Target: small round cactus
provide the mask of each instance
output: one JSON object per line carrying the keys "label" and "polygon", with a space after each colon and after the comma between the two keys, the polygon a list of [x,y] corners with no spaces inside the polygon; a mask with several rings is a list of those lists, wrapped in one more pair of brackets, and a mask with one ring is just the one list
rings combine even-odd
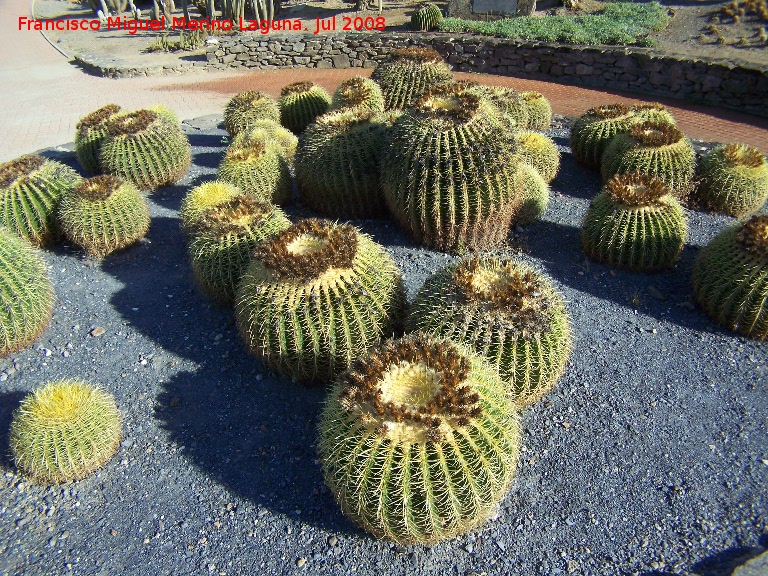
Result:
{"label": "small round cactus", "polygon": [[525,131],[514,134],[517,145],[520,159],[527,164],[535,168],[542,177],[546,183],[550,183],[556,176],[560,167],[560,154],[554,141],[545,135],[535,132]]}
{"label": "small round cactus", "polygon": [[379,84],[385,99],[385,106],[387,110],[397,110],[404,109],[428,90],[437,86],[451,83],[454,75],[439,53],[431,49],[423,48],[404,48],[393,50],[390,54],[389,60],[379,64],[372,74],[370,78]]}
{"label": "small round cactus", "polygon": [[384,112],[385,105],[384,98],[381,89],[377,83],[368,78],[358,76],[348,79],[342,82],[334,93],[331,106],[331,110],[346,108],[360,108],[376,113]]}
{"label": "small round cactus", "polygon": [[217,180],[213,181],[203,183],[191,189],[182,201],[179,211],[182,227],[185,232],[189,233],[204,212],[209,209],[215,206],[226,202],[243,193],[238,187],[230,183]]}
{"label": "small round cactus", "polygon": [[520,93],[529,110],[529,119],[527,127],[528,130],[539,131],[547,130],[550,127],[552,118],[552,111],[550,103],[541,93],[533,91]]}
{"label": "small round cactus", "polygon": [[472,81],[460,81],[456,83],[461,85],[470,93],[474,94],[491,102],[502,114],[502,116],[508,123],[509,128],[516,130],[527,130],[529,125],[530,115],[529,108],[521,94],[512,89],[500,86],[483,85]]}
{"label": "small round cactus", "polygon": [[548,204],[550,192],[549,187],[536,169],[528,164],[522,163],[519,168],[516,177],[518,182],[517,187],[521,192],[521,201],[519,209],[514,220],[514,224],[525,225],[530,224],[539,219],[544,213]]}
{"label": "small round cactus", "polygon": [[304,381],[328,381],[348,367],[354,359],[363,355],[384,336],[390,335],[401,319],[404,295],[400,272],[382,247],[350,225],[335,225],[327,221],[310,219],[301,221],[257,246],[251,263],[237,289],[235,310],[239,329],[249,349],[273,369]]}
{"label": "small round cactus", "polygon": [[76,186],[81,179],[79,174],[64,164],[35,155],[27,155],[0,165],[0,223],[19,236],[26,239],[36,246],[45,246],[54,243],[60,235],[55,215],[57,205],[62,195]]}
{"label": "small round cactus", "polygon": [[108,133],[106,126],[108,121],[122,109],[117,104],[108,104],[90,113],[77,122],[74,140],[75,153],[80,164],[86,171],[98,174],[101,170],[99,159],[101,144]]}
{"label": "small round cactus", "polygon": [[288,85],[283,88],[278,102],[281,124],[295,134],[300,133],[319,116],[323,114],[329,109],[331,102],[331,97],[325,89],[308,81],[300,81]]}
{"label": "small round cactus", "polygon": [[25,347],[38,338],[47,326],[53,311],[55,295],[47,273],[45,263],[34,248],[26,241],[0,226],[0,357],[4,357]]}
{"label": "small round cactus", "polygon": [[411,19],[411,28],[420,31],[426,31],[435,30],[443,20],[443,16],[439,7],[435,3],[427,2],[419,5],[412,14]]}
{"label": "small round cactus", "polygon": [[504,497],[515,471],[520,451],[521,429],[517,412],[506,396],[505,387],[495,370],[476,354],[456,344],[418,334],[382,344],[340,376],[331,393],[320,420],[318,450],[326,481],[344,513],[373,535],[403,544],[432,544],[464,533],[481,524]]}
{"label": "small round cactus", "polygon": [[687,233],[687,226],[684,214],[679,202],[661,180],[639,173],[617,175],[607,183],[603,191],[593,199],[582,225],[582,245],[587,256],[608,266],[643,272],[656,272],[674,265],[683,246]]}
{"label": "small round cactus", "polygon": [[702,251],[696,261],[693,272],[693,292],[695,300],[710,317],[730,330],[757,340],[764,341],[768,338],[768,215],[755,215],[744,223],[728,227],[711,241]]}
{"label": "small round cactus", "polygon": [[108,121],[107,126],[108,134],[101,146],[100,161],[103,171],[135,184],[140,190],[151,190],[164,186],[173,184],[183,177],[191,163],[191,149],[187,138],[180,128],[166,117],[150,110],[141,110],[126,114],[118,114]]}
{"label": "small round cactus", "polygon": [[489,256],[466,258],[439,271],[428,279],[419,293],[408,316],[407,325],[408,330],[419,330],[469,346],[493,365],[508,385],[515,403],[522,406],[531,404],[551,390],[564,371],[571,349],[571,333],[568,315],[562,298],[545,276],[529,265],[514,259]]}
{"label": "small round cactus", "polygon": [[276,121],[280,121],[280,110],[276,102],[270,96],[258,91],[246,91],[238,94],[229,100],[224,109],[223,122],[228,133],[233,137],[242,132],[254,127],[255,121],[264,119]]}
{"label": "small round cactus", "polygon": [[10,427],[10,445],[16,464],[21,471],[39,483],[58,484],[84,478],[103,466],[118,450],[122,433],[121,416],[111,395],[83,382],[71,380],[64,380],[50,383],[23,399],[21,405],[15,413]]}
{"label": "small round cactus", "polygon": [[719,146],[701,158],[699,169],[700,185],[697,193],[698,199],[707,209],[738,217],[748,216],[759,210],[768,198],[768,161],[756,148],[747,145],[733,143]]}
{"label": "small round cactus", "polygon": [[382,186],[388,206],[400,225],[411,233],[416,241],[434,249],[451,252],[492,247],[505,239],[521,196],[515,186],[515,175],[520,162],[514,153],[515,147],[512,133],[504,128],[497,109],[487,101],[456,85],[448,85],[432,89],[395,121],[390,131],[388,147],[383,156]]}
{"label": "small round cactus", "polygon": [[199,285],[203,291],[215,300],[228,304],[233,304],[237,284],[251,260],[251,255],[255,247],[261,242],[290,226],[290,222],[285,214],[279,208],[245,195],[240,195],[204,211],[193,227],[189,250],[192,268]]}
{"label": "small round cactus", "polygon": [[632,125],[628,132],[616,135],[605,149],[601,164],[601,174],[605,182],[617,174],[638,172],[661,179],[678,199],[685,199],[692,189],[696,163],[696,155],[691,143],[679,129],[669,124],[649,121]]}
{"label": "small round cactus", "polygon": [[290,200],[292,192],[292,180],[287,162],[277,147],[258,140],[251,140],[245,143],[230,146],[218,169],[217,177],[238,187],[244,192],[264,201],[276,204],[285,204]]}
{"label": "small round cactus", "polygon": [[644,103],[631,106],[630,110],[642,121],[646,121],[663,122],[674,125],[676,124],[675,120],[671,112],[663,105],[657,102],[653,102],[651,103]]}
{"label": "small round cactus", "polygon": [[84,249],[89,255],[101,258],[113,252],[130,246],[145,236],[150,226],[149,209],[145,199],[134,185],[109,175],[103,175],[84,180],[71,191],[63,195],[58,208],[59,221],[63,232],[67,239]]}
{"label": "small round cactus", "polygon": [[234,147],[240,147],[253,141],[262,141],[267,144],[275,146],[286,161],[290,167],[293,165],[295,153],[298,145],[298,140],[297,136],[274,120],[261,119],[253,122],[252,127],[239,133],[233,140],[231,146]]}
{"label": "small round cactus", "polygon": [[616,134],[626,132],[633,124],[638,122],[637,116],[627,106],[620,104],[594,107],[578,118],[572,128],[569,143],[575,160],[592,169],[600,169],[602,156],[608,144]]}

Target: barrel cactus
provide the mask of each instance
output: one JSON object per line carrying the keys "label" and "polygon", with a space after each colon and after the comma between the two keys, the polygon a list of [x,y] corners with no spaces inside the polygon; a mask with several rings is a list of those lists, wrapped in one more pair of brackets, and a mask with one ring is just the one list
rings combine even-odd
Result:
{"label": "barrel cactus", "polygon": [[243,193],[238,187],[230,183],[217,180],[212,181],[203,183],[191,189],[182,201],[179,211],[182,227],[185,232],[189,233],[196,224],[203,213],[210,208],[228,201]]}
{"label": "barrel cactus", "polygon": [[577,119],[571,130],[569,143],[575,160],[592,169],[600,169],[602,156],[608,144],[616,134],[626,132],[633,124],[638,122],[637,116],[627,106],[619,104],[600,106],[589,110]]}
{"label": "barrel cactus", "polygon": [[258,244],[290,226],[290,222],[282,210],[272,205],[245,195],[241,195],[210,208],[203,213],[194,225],[189,250],[192,268],[199,285],[203,291],[215,300],[228,304],[233,303],[237,284],[251,260],[251,253]]}
{"label": "barrel cactus", "polygon": [[0,226],[0,357],[5,357],[27,346],[40,336],[47,326],[53,311],[55,295],[48,276],[45,263],[34,248],[26,241]]}
{"label": "barrel cactus", "polygon": [[161,117],[169,121],[173,125],[181,130],[181,122],[178,116],[175,111],[168,107],[160,104],[151,106],[145,109],[157,114]]}
{"label": "barrel cactus", "polygon": [[361,108],[375,113],[384,112],[385,105],[384,98],[381,89],[377,83],[368,78],[358,76],[348,79],[342,82],[334,93],[331,106],[332,110],[344,108]]}
{"label": "barrel cactus", "polygon": [[108,121],[107,126],[109,134],[102,144],[100,155],[100,161],[103,171],[135,184],[140,190],[152,190],[162,186],[174,184],[183,177],[191,163],[191,148],[186,136],[179,127],[164,116],[150,110],[140,110],[126,114],[118,114]]}
{"label": "barrel cactus", "polygon": [[757,340],[764,341],[768,338],[768,215],[755,215],[744,223],[728,227],[711,241],[709,245],[699,254],[693,269],[693,292],[695,301],[713,319],[730,330]]}
{"label": "barrel cactus", "polygon": [[443,17],[441,10],[436,4],[429,2],[420,4],[413,12],[411,18],[411,28],[420,31],[426,31],[435,30],[442,21]]}
{"label": "barrel cactus", "polygon": [[98,174],[101,170],[99,159],[101,145],[108,133],[106,126],[108,121],[121,110],[120,106],[113,104],[108,104],[90,113],[79,120],[76,126],[74,141],[75,153],[80,164],[86,171]]}
{"label": "barrel cactus", "polygon": [[699,167],[700,185],[698,191],[698,199],[707,209],[738,217],[747,216],[759,210],[768,198],[768,161],[756,148],[742,144],[733,143],[725,145],[720,145],[701,158]]}
{"label": "barrel cactus", "polygon": [[533,91],[520,93],[529,110],[529,121],[527,126],[527,130],[540,131],[546,130],[550,127],[552,118],[552,111],[550,103],[541,93]]}
{"label": "barrel cactus", "polygon": [[39,483],[58,484],[86,477],[105,464],[118,451],[122,432],[121,416],[111,395],[86,383],[73,380],[63,380],[50,383],[24,398],[13,417],[10,430],[10,446],[16,464],[21,471]]}
{"label": "barrel cactus", "polygon": [[664,122],[670,124],[676,124],[674,117],[670,111],[663,105],[657,102],[652,102],[650,103],[642,103],[631,106],[630,110],[642,121],[647,121]]}
{"label": "barrel cactus", "polygon": [[438,250],[456,252],[466,249],[482,249],[494,246],[506,238],[512,218],[519,204],[520,195],[515,187],[515,174],[520,163],[514,153],[515,147],[513,135],[502,127],[498,111],[493,105],[457,85],[433,88],[396,120],[391,129],[388,145],[383,158],[382,186],[388,206],[400,224],[411,233],[417,242]]}
{"label": "barrel cactus", "polygon": [[354,359],[363,355],[384,336],[390,335],[401,320],[404,295],[400,272],[382,247],[350,225],[336,225],[326,221],[310,219],[301,221],[257,246],[251,263],[237,288],[235,309],[238,326],[248,348],[272,368],[303,381],[328,381],[348,367]]}
{"label": "barrel cactus", "polygon": [[252,140],[240,145],[233,144],[227,151],[218,169],[217,175],[219,179],[234,185],[246,193],[265,201],[277,204],[284,204],[290,200],[292,192],[292,180],[287,162],[276,146],[267,144],[263,141],[257,140]]}
{"label": "barrel cactus", "polygon": [[439,53],[431,49],[425,48],[404,48],[393,50],[390,54],[389,60],[380,63],[371,75],[371,79],[379,84],[385,99],[385,106],[387,110],[404,109],[428,90],[439,85],[449,84],[453,81],[452,72]]}
{"label": "barrel cactus", "polygon": [[403,544],[432,544],[464,533],[484,522],[504,496],[516,469],[521,444],[521,429],[516,409],[506,396],[505,387],[494,369],[474,353],[461,346],[418,334],[382,344],[340,376],[331,393],[320,420],[318,450],[326,482],[345,514],[373,535]]}
{"label": "barrel cactus", "polygon": [[256,121],[264,119],[276,121],[280,121],[280,110],[276,102],[269,96],[261,92],[252,90],[239,93],[229,100],[225,107],[223,118],[225,128],[230,135],[234,136],[253,127]]}
{"label": "barrel cactus", "polygon": [[521,196],[520,207],[514,220],[514,224],[525,225],[532,223],[540,218],[544,213],[549,201],[550,192],[549,187],[537,170],[528,164],[523,163],[518,170],[517,177],[517,187],[521,192]]}
{"label": "barrel cactus", "polygon": [[692,189],[696,163],[696,156],[692,144],[678,128],[671,124],[650,121],[634,124],[627,133],[618,134],[605,149],[601,164],[601,171],[604,182],[617,174],[638,172],[661,179],[679,199],[685,199]]}
{"label": "barrel cactus", "polygon": [[593,199],[582,225],[582,245],[587,256],[608,266],[643,272],[656,272],[674,265],[683,246],[687,233],[687,226],[684,214],[679,202],[661,180],[639,173],[617,175],[607,183],[603,191]]}
{"label": "barrel cactus", "polygon": [[519,405],[529,405],[549,392],[563,373],[571,350],[571,331],[568,316],[563,299],[553,287],[549,279],[531,266],[517,259],[488,256],[465,258],[440,270],[428,279],[418,294],[408,316],[407,330],[419,330],[466,345],[476,351],[494,366],[507,384],[513,399]]}
{"label": "barrel cactus", "polygon": [[239,133],[232,141],[232,147],[239,147],[252,141],[262,141],[269,145],[274,145],[286,161],[290,167],[293,165],[295,154],[298,144],[298,140],[297,136],[274,120],[262,119],[253,122],[252,127]]}
{"label": "barrel cactus", "polygon": [[59,231],[55,215],[56,208],[63,193],[74,188],[81,179],[77,172],[61,163],[36,155],[26,155],[0,165],[0,224],[38,247],[49,245],[59,239]]}
{"label": "barrel cactus", "polygon": [[527,130],[529,125],[530,113],[527,105],[521,94],[512,89],[501,86],[495,86],[479,84],[472,81],[460,81],[456,83],[464,86],[468,92],[490,101],[502,113],[502,117],[508,121],[510,129],[519,130]]}
{"label": "barrel cactus", "polygon": [[546,183],[550,183],[556,176],[560,167],[560,154],[554,141],[545,135],[537,132],[524,131],[515,134],[515,140],[517,144],[519,156],[522,161],[535,168],[542,177]]}
{"label": "barrel cactus", "polygon": [[325,89],[309,81],[300,81],[288,85],[283,88],[278,102],[281,124],[295,134],[300,133],[319,116],[327,111],[331,103],[331,97]]}
{"label": "barrel cactus", "polygon": [[84,180],[71,191],[63,195],[58,208],[58,217],[65,237],[82,248],[90,255],[100,258],[131,245],[145,236],[150,226],[149,208],[145,199],[134,185],[109,175],[103,175]]}

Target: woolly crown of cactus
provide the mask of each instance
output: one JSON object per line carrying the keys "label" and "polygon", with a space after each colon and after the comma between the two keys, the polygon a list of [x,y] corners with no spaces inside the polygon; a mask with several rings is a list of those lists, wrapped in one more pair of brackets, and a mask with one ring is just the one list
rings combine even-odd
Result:
{"label": "woolly crown of cactus", "polygon": [[658,178],[645,176],[637,172],[621,174],[615,176],[606,183],[605,190],[613,202],[630,207],[650,206],[663,204],[660,199],[671,193],[665,184]]}
{"label": "woolly crown of cactus", "polygon": [[443,57],[435,50],[430,48],[416,47],[408,47],[393,50],[390,55],[390,61],[406,61],[424,63],[436,63],[443,62]]}
{"label": "woolly crown of cactus", "polygon": [[766,163],[766,159],[758,149],[754,147],[742,144],[734,143],[730,143],[725,146],[722,151],[722,156],[730,166],[742,166],[750,168],[757,168]]}
{"label": "woolly crown of cactus", "polygon": [[0,165],[0,188],[7,188],[17,183],[32,174],[44,165],[47,160],[45,157],[37,155],[26,155]]}
{"label": "woolly crown of cactus", "polygon": [[95,128],[100,127],[106,123],[110,118],[121,110],[121,106],[114,104],[108,104],[88,114],[79,120],[75,128],[79,130],[89,128]]}
{"label": "woolly crown of cactus", "polygon": [[629,134],[643,145],[651,147],[660,147],[676,143],[682,140],[686,136],[675,126],[665,122],[649,121],[630,126]]}
{"label": "woolly crown of cactus", "polygon": [[739,228],[736,234],[736,238],[740,245],[749,253],[760,257],[768,261],[768,215],[758,215],[752,217]]}

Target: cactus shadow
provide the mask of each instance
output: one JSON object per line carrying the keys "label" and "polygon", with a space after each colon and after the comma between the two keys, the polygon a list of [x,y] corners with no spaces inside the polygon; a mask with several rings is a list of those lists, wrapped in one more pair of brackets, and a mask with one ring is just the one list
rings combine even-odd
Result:
{"label": "cactus shadow", "polygon": [[758,556],[766,550],[762,548],[741,546],[729,548],[708,557],[692,566],[692,572],[700,576],[730,576],[735,569],[739,566]]}
{"label": "cactus shadow", "polygon": [[553,193],[558,193],[564,196],[591,200],[600,190],[602,186],[602,179],[598,171],[591,170],[577,163],[574,159],[570,151],[561,151],[561,164],[560,169],[556,177],[550,184],[550,188]]}
{"label": "cactus shadow", "polygon": [[13,469],[13,462],[11,454],[9,441],[10,427],[14,412],[19,406],[21,401],[27,394],[20,391],[0,392],[0,468],[7,470]]}

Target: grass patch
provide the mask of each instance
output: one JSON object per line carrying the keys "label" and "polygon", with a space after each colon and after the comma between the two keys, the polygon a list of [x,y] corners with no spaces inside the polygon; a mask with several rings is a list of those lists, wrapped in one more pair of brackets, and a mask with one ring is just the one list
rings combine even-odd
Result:
{"label": "grass patch", "polygon": [[621,45],[632,44],[645,44],[647,35],[651,32],[661,30],[669,24],[669,17],[666,9],[657,2],[645,3],[616,2],[607,5],[601,12],[594,14],[569,16],[519,17],[488,22],[472,21],[455,18],[445,18],[439,26],[441,32],[465,32],[519,39],[594,45],[599,44]]}

